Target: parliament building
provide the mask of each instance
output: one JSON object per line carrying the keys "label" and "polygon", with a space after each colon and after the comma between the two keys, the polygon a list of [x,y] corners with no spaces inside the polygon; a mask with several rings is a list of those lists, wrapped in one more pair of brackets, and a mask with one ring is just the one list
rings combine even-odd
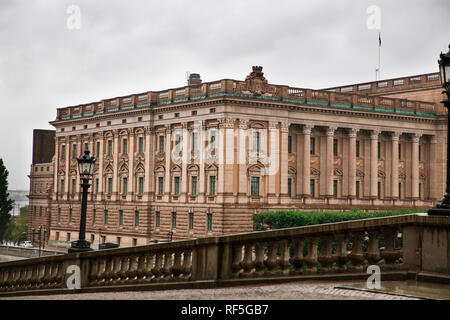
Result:
{"label": "parliament building", "polygon": [[45,225],[47,245],[63,246],[77,240],[80,220],[81,190],[76,160],[87,148],[96,159],[89,195],[86,225],[86,238],[95,247],[106,242],[127,246],[145,245],[157,240],[196,238],[253,231],[253,214],[264,211],[284,209],[307,210],[315,209],[334,210],[357,208],[369,210],[385,210],[397,208],[430,208],[442,199],[445,187],[446,132],[447,122],[439,74],[432,73],[317,90],[269,84],[260,66],[255,66],[245,81],[228,79],[203,83],[198,74],[191,74],[186,86],[162,91],[151,91],[58,109],[56,119],[50,122],[56,130],[36,130],[30,177],[30,203],[29,230]]}

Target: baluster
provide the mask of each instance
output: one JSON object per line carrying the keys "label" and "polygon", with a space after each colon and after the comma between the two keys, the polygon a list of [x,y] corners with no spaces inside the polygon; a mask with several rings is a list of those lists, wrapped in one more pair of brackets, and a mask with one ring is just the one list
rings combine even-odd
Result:
{"label": "baluster", "polygon": [[46,288],[49,284],[51,280],[50,278],[51,276],[51,264],[45,262],[44,267],[42,280],[43,286],[44,287]]}
{"label": "baluster", "polygon": [[362,250],[362,241],[361,237],[363,233],[362,231],[353,231],[351,232],[352,236],[352,248],[351,252],[348,256],[348,257],[351,262],[351,266],[347,269],[351,272],[363,272],[363,268],[360,264],[364,262],[365,258],[364,254]]}
{"label": "baluster", "polygon": [[182,278],[184,280],[190,280],[191,275],[192,257],[192,251],[189,249],[185,249],[183,253],[183,257]]}
{"label": "baluster", "polygon": [[161,277],[163,274],[162,269],[162,265],[163,253],[161,252],[157,252],[155,258],[155,264],[151,271],[154,276],[155,277],[151,280],[157,282]]}
{"label": "baluster", "polygon": [[394,244],[395,228],[391,227],[383,227],[384,236],[385,248],[380,254],[384,261],[381,267],[382,270],[392,270],[397,268],[395,262],[400,258],[401,254],[399,250],[395,250]]}
{"label": "baluster", "polygon": [[30,282],[30,287],[32,288],[36,288],[38,286],[39,280],[39,265],[33,265],[32,268],[32,276]]}
{"label": "baluster", "polygon": [[305,274],[313,274],[317,273],[317,268],[316,268],[319,263],[318,260],[318,245],[319,237],[316,236],[308,239],[308,253],[304,260],[307,267],[304,271]]}
{"label": "baluster", "polygon": [[294,252],[293,257],[289,260],[291,265],[293,265],[294,269],[290,272],[292,275],[296,275],[304,273],[303,272],[303,267],[304,263],[303,250],[305,238],[297,238],[295,239],[294,240]]}
{"label": "baluster", "polygon": [[39,272],[38,275],[38,282],[37,287],[38,289],[42,289],[44,286],[43,280],[45,272],[45,265],[43,264],[39,264],[38,267]]}
{"label": "baluster", "polygon": [[165,281],[169,281],[173,280],[172,277],[171,273],[171,269],[173,261],[173,253],[166,251],[164,255],[164,265],[162,270],[163,276],[164,274],[163,280]]}
{"label": "baluster", "polygon": [[232,246],[232,264],[231,266],[233,277],[238,278],[240,274],[241,268],[240,261],[241,263],[242,257],[242,244],[236,244]]}
{"label": "baluster", "polygon": [[101,259],[92,259],[94,258],[90,259],[90,270],[88,278],[88,286],[93,286],[97,279],[97,275],[100,261],[99,260]]}
{"label": "baluster", "polygon": [[7,285],[8,274],[8,270],[6,268],[2,268],[1,270],[0,268],[0,291],[5,291],[5,289]]}
{"label": "baluster", "polygon": [[107,268],[108,268],[107,258],[101,258],[99,263],[99,267],[95,276],[96,280],[93,285],[98,286],[106,285],[105,284],[106,278],[108,270]]}
{"label": "baluster", "polygon": [[104,279],[100,284],[100,285],[105,286],[109,285],[113,280],[114,274],[115,263],[116,261],[113,256],[109,256],[105,258],[105,268]]}
{"label": "baluster", "polygon": [[381,259],[379,247],[379,231],[377,230],[372,230],[368,232],[369,234],[369,238],[368,249],[366,255],[366,259],[368,260],[368,264],[371,265],[376,265],[380,260]]}
{"label": "baluster", "polygon": [[246,243],[244,246],[244,258],[241,262],[240,265],[244,272],[240,274],[240,277],[244,278],[248,278],[252,276],[251,272],[253,267],[252,257],[253,251],[253,244],[251,243]]}
{"label": "baluster", "polygon": [[173,266],[172,266],[170,271],[173,276],[173,280],[178,280],[182,271],[181,265],[182,251],[183,250],[176,250],[174,254]]}
{"label": "baluster", "polygon": [[136,255],[134,254],[129,257],[129,262],[128,269],[125,274],[128,280],[127,282],[131,284],[137,283],[137,272],[139,255]]}
{"label": "baluster", "polygon": [[120,278],[121,263],[122,257],[114,257],[113,260],[113,267],[111,281],[112,284],[117,284]]}
{"label": "baluster", "polygon": [[340,272],[344,272],[347,270],[348,256],[347,251],[347,247],[346,234],[344,233],[337,233],[336,236],[337,245],[335,254],[333,255],[333,259],[334,261],[337,265],[337,271]]}
{"label": "baluster", "polygon": [[152,281],[153,274],[152,271],[154,264],[154,260],[155,254],[153,253],[147,253],[146,255],[145,253],[142,263],[142,277],[140,283],[148,283]]}
{"label": "baluster", "polygon": [[264,275],[264,266],[265,268],[264,261],[264,252],[265,244],[261,242],[257,242],[255,245],[255,261],[254,266],[255,268],[254,277],[263,277]]}
{"label": "baluster", "polygon": [[290,255],[289,250],[289,241],[287,240],[281,240],[280,243],[280,250],[281,250],[279,259],[278,259],[277,263],[281,270],[277,273],[280,275],[284,275],[284,276],[289,274],[289,265],[290,267],[289,258]]}
{"label": "baluster", "polygon": [[265,261],[265,265],[268,269],[265,273],[265,275],[269,276],[273,276],[277,273],[275,273],[275,268],[278,266],[277,261],[277,243],[278,242],[272,241],[268,243],[268,247],[267,260]]}
{"label": "baluster", "polygon": [[54,268],[53,267],[52,280],[55,288],[59,288],[59,287],[63,286],[62,281],[61,264],[61,263],[56,262]]}
{"label": "baluster", "polygon": [[321,273],[328,273],[331,269],[331,265],[333,264],[334,260],[332,256],[332,246],[333,236],[327,234],[322,237],[322,249],[320,254],[318,260],[321,265],[321,267],[319,271]]}
{"label": "baluster", "polygon": [[145,258],[146,258],[145,254],[141,254],[137,256],[137,264],[135,274],[136,274],[136,278],[135,283],[142,283],[145,276],[145,265],[146,267],[145,261],[146,263]]}
{"label": "baluster", "polygon": [[119,278],[117,282],[120,284],[126,284],[128,279],[127,274],[129,270],[130,262],[130,257],[128,256],[124,256],[119,260],[121,261],[120,265],[120,269],[118,273],[118,276]]}

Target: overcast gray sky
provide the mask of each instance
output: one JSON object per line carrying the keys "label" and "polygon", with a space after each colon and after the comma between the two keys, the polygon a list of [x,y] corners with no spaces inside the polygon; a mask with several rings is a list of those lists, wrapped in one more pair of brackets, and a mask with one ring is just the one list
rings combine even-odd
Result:
{"label": "overcast gray sky", "polygon": [[[204,82],[227,78],[244,80],[253,65],[262,65],[268,82],[306,88],[320,88],[375,80],[375,69],[378,59],[378,30],[382,36],[381,78],[389,78],[437,71],[437,61],[439,53],[446,50],[450,41],[450,0],[410,1],[337,1],[231,0],[153,1],[131,0],[124,1],[0,0],[0,153],[10,173],[9,189],[28,189],[28,177],[32,152],[32,129],[52,129],[48,122],[55,119],[56,108],[151,90],[160,90],[184,85],[186,71],[200,73]],[[367,28],[367,20],[372,21],[373,12],[367,14],[367,8],[373,4],[380,8],[380,30]],[[77,13],[68,10],[70,5],[76,5],[80,10],[79,29],[72,29]]]}

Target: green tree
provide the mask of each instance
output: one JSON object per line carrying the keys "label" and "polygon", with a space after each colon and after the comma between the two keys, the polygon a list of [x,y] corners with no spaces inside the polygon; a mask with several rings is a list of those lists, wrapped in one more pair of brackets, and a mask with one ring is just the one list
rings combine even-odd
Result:
{"label": "green tree", "polygon": [[11,219],[10,211],[12,210],[14,203],[13,199],[9,199],[8,186],[8,180],[7,180],[9,173],[5,166],[4,167],[3,159],[0,158],[0,242],[4,240],[4,234],[8,227],[9,223]]}

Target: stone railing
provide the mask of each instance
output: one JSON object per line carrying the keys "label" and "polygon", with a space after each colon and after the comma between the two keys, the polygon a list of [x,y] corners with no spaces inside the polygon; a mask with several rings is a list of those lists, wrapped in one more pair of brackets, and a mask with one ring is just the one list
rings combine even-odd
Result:
{"label": "stone railing", "polygon": [[383,273],[401,277],[412,276],[417,278],[450,279],[450,217],[433,217],[412,214],[399,216],[352,221],[303,227],[173,242],[128,248],[95,251],[79,254],[70,254],[0,263],[0,295],[28,294],[38,291],[67,292],[66,280],[70,275],[65,272],[72,265],[80,266],[81,291],[119,290],[125,286],[129,290],[139,290],[144,287],[165,288],[224,285],[239,282],[261,282],[298,280],[307,277],[326,278],[367,277],[366,270],[368,265],[379,265]]}

